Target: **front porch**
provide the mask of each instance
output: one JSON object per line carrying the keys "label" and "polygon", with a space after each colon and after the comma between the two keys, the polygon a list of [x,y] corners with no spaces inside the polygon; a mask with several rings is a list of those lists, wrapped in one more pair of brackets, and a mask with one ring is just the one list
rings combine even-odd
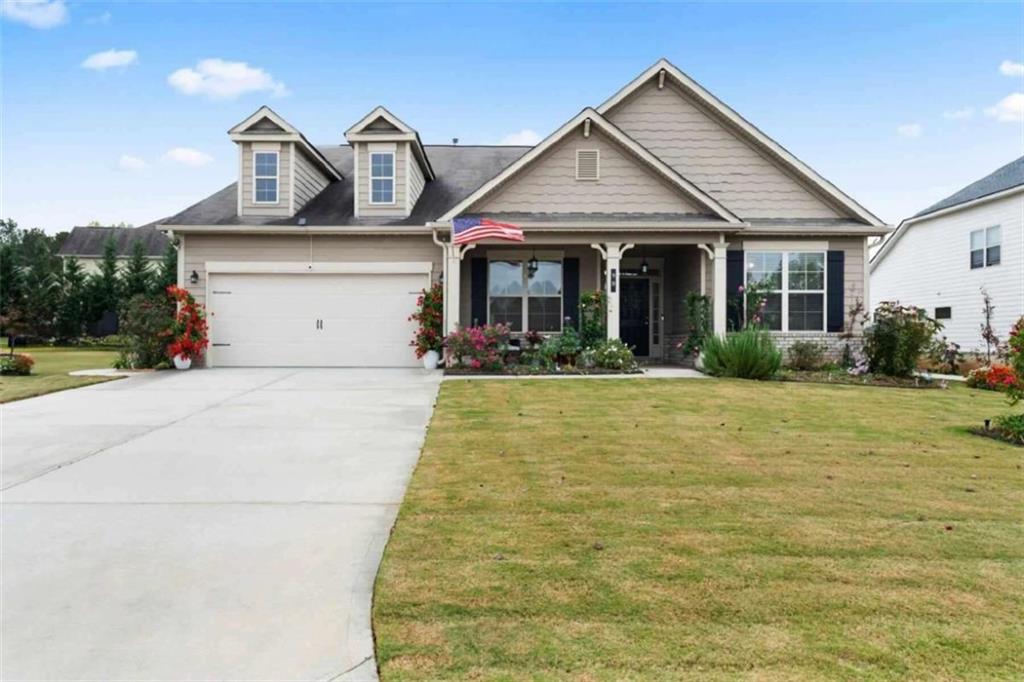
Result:
{"label": "front porch", "polygon": [[461,326],[506,323],[516,336],[531,331],[557,335],[568,325],[578,328],[580,297],[588,292],[603,291],[607,302],[607,338],[618,338],[633,347],[637,359],[652,364],[683,364],[687,359],[683,349],[692,325],[687,296],[705,296],[712,330],[724,334],[726,326],[725,286],[726,244],[716,235],[701,234],[688,236],[676,235],[659,239],[621,241],[542,238],[531,237],[527,244],[479,244],[466,247],[452,247],[446,244],[445,305],[446,332]]}

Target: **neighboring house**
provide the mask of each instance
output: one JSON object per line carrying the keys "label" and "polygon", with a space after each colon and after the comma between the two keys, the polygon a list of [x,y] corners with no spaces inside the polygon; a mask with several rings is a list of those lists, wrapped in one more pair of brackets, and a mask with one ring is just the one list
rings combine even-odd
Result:
{"label": "neighboring house", "polygon": [[923,308],[943,325],[943,335],[966,351],[984,351],[985,345],[981,332],[984,321],[983,288],[990,295],[994,309],[993,327],[997,335],[1004,340],[1013,323],[1024,314],[1024,156],[900,223],[897,229],[876,252],[870,263],[870,291],[873,308],[883,301],[894,301]]}
{"label": "neighboring house", "polygon": [[141,241],[147,258],[155,264],[163,259],[170,241],[165,233],[152,224],[136,228],[85,226],[75,226],[57,253],[62,258],[74,257],[81,263],[84,272],[91,274],[99,271],[99,265],[102,260],[107,241],[113,238],[116,244],[118,261],[123,265],[132,255],[135,241]]}
{"label": "neighboring house", "polygon": [[[849,311],[865,300],[868,238],[889,232],[885,224],[664,59],[659,61],[597,108],[584,109],[534,147],[423,145],[416,131],[383,107],[377,107],[345,132],[348,145],[314,145],[270,108],[263,107],[228,132],[238,147],[238,181],[163,222],[162,227],[180,238],[179,279],[209,310],[211,343],[209,365],[414,366],[410,342],[415,326],[408,320],[418,291],[433,281],[445,283],[445,328],[504,321],[517,333],[533,330],[555,333],[577,322],[580,291],[604,288],[608,301],[608,337],[620,337],[653,362],[678,361],[687,330],[686,297],[692,290],[709,296],[716,333],[737,324],[741,283],[764,280],[772,287],[766,318],[784,345],[797,338],[818,339],[836,350]],[[449,243],[453,217],[477,215],[522,226],[525,244],[495,242],[460,248]]]}

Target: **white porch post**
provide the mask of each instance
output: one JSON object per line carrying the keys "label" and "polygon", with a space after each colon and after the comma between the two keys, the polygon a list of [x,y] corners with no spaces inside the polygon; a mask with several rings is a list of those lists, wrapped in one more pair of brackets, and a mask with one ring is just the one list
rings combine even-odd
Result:
{"label": "white porch post", "polygon": [[618,339],[620,334],[619,288],[620,282],[621,258],[627,250],[633,248],[634,244],[625,244],[615,242],[603,244],[591,244],[592,248],[598,250],[605,259],[605,291],[607,298],[606,310],[607,314],[606,327],[608,340]]}
{"label": "white porch post", "polygon": [[728,244],[723,241],[718,241],[714,246],[713,293],[713,332],[719,336],[725,336],[727,329],[727,258],[726,254]]}
{"label": "white porch post", "polygon": [[448,244],[445,250],[446,266],[446,276],[444,296],[445,306],[445,334],[455,331],[459,324],[461,277],[461,269],[460,246]]}

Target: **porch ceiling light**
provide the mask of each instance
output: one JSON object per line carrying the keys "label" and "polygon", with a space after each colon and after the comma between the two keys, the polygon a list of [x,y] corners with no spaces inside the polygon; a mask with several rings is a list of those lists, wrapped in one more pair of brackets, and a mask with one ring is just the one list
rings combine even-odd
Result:
{"label": "porch ceiling light", "polygon": [[641,264],[640,269],[641,273],[643,274],[647,274],[649,269],[649,267],[645,257],[644,257]]}
{"label": "porch ceiling light", "polygon": [[539,263],[534,253],[528,262],[527,267],[528,277],[532,278],[537,272],[539,268]]}

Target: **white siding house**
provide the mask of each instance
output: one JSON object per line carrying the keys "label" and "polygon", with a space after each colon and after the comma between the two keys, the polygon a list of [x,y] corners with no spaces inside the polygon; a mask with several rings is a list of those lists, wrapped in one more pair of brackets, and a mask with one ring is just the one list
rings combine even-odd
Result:
{"label": "white siding house", "polygon": [[984,317],[983,288],[990,294],[995,310],[993,325],[998,336],[1004,339],[1012,324],[1024,314],[1024,156],[904,222],[875,255],[870,265],[870,297],[872,310],[885,300],[920,306],[944,325],[943,334],[966,351],[985,350],[981,330]]}

